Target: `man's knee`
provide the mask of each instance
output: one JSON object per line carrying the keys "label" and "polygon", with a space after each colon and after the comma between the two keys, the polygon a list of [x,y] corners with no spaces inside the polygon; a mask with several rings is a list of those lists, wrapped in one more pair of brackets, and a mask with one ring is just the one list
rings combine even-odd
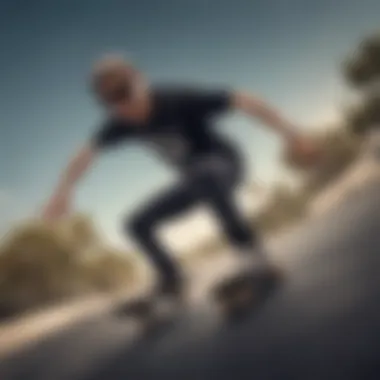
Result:
{"label": "man's knee", "polygon": [[221,178],[214,173],[205,171],[206,172],[199,173],[193,180],[190,186],[192,187],[194,193],[201,199],[205,200],[214,199],[222,197],[225,197],[227,193],[229,193],[230,189],[227,184],[223,180],[223,178]]}

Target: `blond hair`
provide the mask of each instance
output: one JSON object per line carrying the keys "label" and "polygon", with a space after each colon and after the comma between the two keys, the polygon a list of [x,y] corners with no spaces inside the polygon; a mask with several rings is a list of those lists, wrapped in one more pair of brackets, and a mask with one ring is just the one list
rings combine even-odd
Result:
{"label": "blond hair", "polygon": [[128,77],[130,73],[134,70],[134,65],[122,55],[118,54],[107,54],[95,62],[91,72],[91,85],[94,90],[98,91],[101,85],[108,80],[116,80],[123,77]]}

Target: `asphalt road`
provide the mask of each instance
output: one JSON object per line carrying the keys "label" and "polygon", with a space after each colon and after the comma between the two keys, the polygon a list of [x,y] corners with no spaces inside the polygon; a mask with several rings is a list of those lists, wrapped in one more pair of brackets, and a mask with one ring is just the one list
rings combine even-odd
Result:
{"label": "asphalt road", "polygon": [[113,313],[84,322],[0,363],[0,379],[77,380],[148,379],[237,379],[321,380],[380,379],[380,183],[373,183],[351,195],[339,206],[317,220],[309,222],[274,245],[272,255],[288,271],[288,278],[283,288],[278,291],[260,311],[238,326],[226,326],[216,318],[210,306],[189,312],[165,335],[149,341],[133,340],[134,334],[127,322]]}

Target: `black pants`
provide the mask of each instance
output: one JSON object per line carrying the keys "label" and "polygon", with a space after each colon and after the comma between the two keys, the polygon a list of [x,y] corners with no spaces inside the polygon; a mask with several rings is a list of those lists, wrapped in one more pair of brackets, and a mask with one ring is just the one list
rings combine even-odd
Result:
{"label": "black pants", "polygon": [[236,155],[220,154],[213,154],[196,159],[185,171],[182,178],[177,185],[165,191],[146,204],[128,221],[127,226],[129,232],[156,267],[164,280],[175,280],[179,274],[177,266],[168,252],[156,236],[157,227],[162,223],[176,217],[196,205],[202,203],[208,206],[215,215],[231,244],[244,248],[253,248],[256,238],[249,223],[241,214],[236,206],[234,198],[234,191],[243,176],[241,161]]}

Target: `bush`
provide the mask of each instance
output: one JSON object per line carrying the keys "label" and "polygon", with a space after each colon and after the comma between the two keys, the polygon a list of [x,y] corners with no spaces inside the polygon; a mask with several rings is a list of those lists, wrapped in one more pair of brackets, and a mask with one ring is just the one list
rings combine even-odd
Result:
{"label": "bush", "polygon": [[104,291],[111,291],[126,288],[136,280],[138,275],[138,268],[135,264],[133,256],[122,254],[112,249],[103,247],[90,219],[82,216],[77,216],[64,222],[54,225],[47,225],[38,221],[32,221],[16,228],[4,238],[0,248],[0,310],[3,315],[9,315],[51,304],[73,297]]}
{"label": "bush", "polygon": [[355,87],[360,87],[368,85],[377,75],[377,69],[374,63],[367,54],[357,52],[350,58],[344,63],[343,69],[344,75],[349,84],[353,85]]}
{"label": "bush", "polygon": [[377,32],[365,39],[362,44],[361,48],[364,54],[369,57],[369,58],[377,69],[377,73],[380,74],[380,32]]}
{"label": "bush", "polygon": [[373,128],[379,128],[380,124],[380,94],[372,94],[364,97],[360,105],[348,111],[346,119],[349,130],[358,135],[363,135],[369,130]]}
{"label": "bush", "polygon": [[348,83],[358,88],[361,88],[371,84],[371,82],[375,81],[380,78],[380,33],[377,33],[363,40],[352,56],[344,62],[343,69],[344,76]]}

